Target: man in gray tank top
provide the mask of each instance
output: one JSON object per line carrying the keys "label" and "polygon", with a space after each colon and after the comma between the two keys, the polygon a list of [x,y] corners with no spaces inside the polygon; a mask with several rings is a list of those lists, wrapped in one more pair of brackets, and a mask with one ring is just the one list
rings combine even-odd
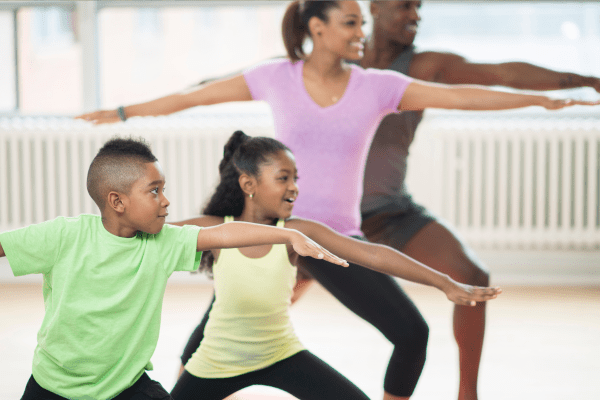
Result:
{"label": "man in gray tank top", "polygon": [[[489,285],[489,273],[451,229],[426,212],[425,208],[414,203],[405,186],[408,150],[422,116],[422,112],[404,112],[385,117],[373,139],[365,170],[363,199],[361,204],[363,219],[362,229],[369,240],[391,246],[427,265],[449,275],[460,282],[485,286]],[[521,89],[550,90],[583,87],[592,87],[600,93],[600,79],[553,71],[522,62],[510,62],[498,64],[473,64],[459,55],[448,53],[415,51],[413,44],[420,19],[419,12],[421,1],[371,1],[370,7],[374,22],[373,31],[365,45],[365,55],[360,65],[366,68],[392,69],[421,80],[446,84],[464,84],[497,85]],[[454,312],[454,333],[459,349],[460,371],[459,400],[477,399],[477,382],[485,326],[485,303],[480,303],[475,307],[456,306]]]}

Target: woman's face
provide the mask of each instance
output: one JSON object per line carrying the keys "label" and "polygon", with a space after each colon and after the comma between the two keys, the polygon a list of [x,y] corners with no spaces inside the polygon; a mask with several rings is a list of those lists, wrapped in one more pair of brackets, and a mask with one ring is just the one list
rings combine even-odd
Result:
{"label": "woman's face", "polygon": [[331,8],[327,11],[328,21],[321,21],[317,17],[313,17],[309,23],[311,27],[311,35],[314,45],[314,51],[323,50],[328,51],[343,59],[354,60],[363,58],[364,40],[365,36],[362,29],[363,23],[363,15],[359,4],[355,1],[338,1],[338,7]]}
{"label": "woman's face", "polygon": [[290,151],[281,151],[271,156],[269,161],[260,167],[260,174],[257,180],[256,190],[253,197],[253,200],[260,210],[264,217],[285,219],[291,217],[294,203],[298,195],[298,187],[296,183],[298,178],[294,156]]}

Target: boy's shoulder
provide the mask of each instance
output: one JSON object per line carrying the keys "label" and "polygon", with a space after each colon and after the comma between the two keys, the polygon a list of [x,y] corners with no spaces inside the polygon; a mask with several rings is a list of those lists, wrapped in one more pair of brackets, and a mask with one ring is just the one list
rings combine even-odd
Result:
{"label": "boy's shoulder", "polygon": [[78,229],[85,228],[94,229],[98,229],[98,225],[101,221],[101,216],[92,214],[79,214],[81,215],[66,217],[62,216],[56,217],[53,221],[57,224],[62,224],[65,228],[70,229]]}
{"label": "boy's shoulder", "polygon": [[181,235],[188,235],[193,234],[197,235],[201,228],[200,226],[192,225],[185,225],[181,226],[165,223],[160,232],[156,234],[141,233],[140,236],[147,238],[153,238],[159,241],[167,240],[179,237]]}

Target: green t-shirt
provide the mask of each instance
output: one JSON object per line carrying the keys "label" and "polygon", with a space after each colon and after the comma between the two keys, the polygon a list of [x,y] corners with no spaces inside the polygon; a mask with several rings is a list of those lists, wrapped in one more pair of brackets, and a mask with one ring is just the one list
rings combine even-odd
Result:
{"label": "green t-shirt", "polygon": [[201,254],[196,252],[199,227],[192,226],[178,227],[166,224],[157,235],[142,234],[132,238],[117,237],[106,231],[98,215],[83,215],[72,218],[61,217],[43,223],[0,234],[0,241],[15,276],[42,273],[44,278],[43,292],[45,307],[45,316],[38,334],[38,341],[33,360],[33,376],[40,386],[61,396],[71,399],[99,400],[110,399],[129,387],[148,369],[152,369],[151,358],[158,340],[163,297],[168,277],[176,270],[190,271],[198,267]]}

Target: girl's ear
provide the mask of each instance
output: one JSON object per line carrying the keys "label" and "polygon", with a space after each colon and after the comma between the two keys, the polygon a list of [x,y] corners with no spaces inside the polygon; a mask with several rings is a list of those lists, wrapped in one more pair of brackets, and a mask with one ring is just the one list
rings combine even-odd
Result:
{"label": "girl's ear", "polygon": [[110,209],[111,208],[118,213],[123,213],[125,210],[125,206],[123,202],[123,195],[117,192],[112,191],[108,193],[107,205]]}
{"label": "girl's ear", "polygon": [[247,196],[254,195],[257,185],[257,181],[255,177],[250,176],[246,174],[241,174],[238,181],[240,186],[242,190]]}

